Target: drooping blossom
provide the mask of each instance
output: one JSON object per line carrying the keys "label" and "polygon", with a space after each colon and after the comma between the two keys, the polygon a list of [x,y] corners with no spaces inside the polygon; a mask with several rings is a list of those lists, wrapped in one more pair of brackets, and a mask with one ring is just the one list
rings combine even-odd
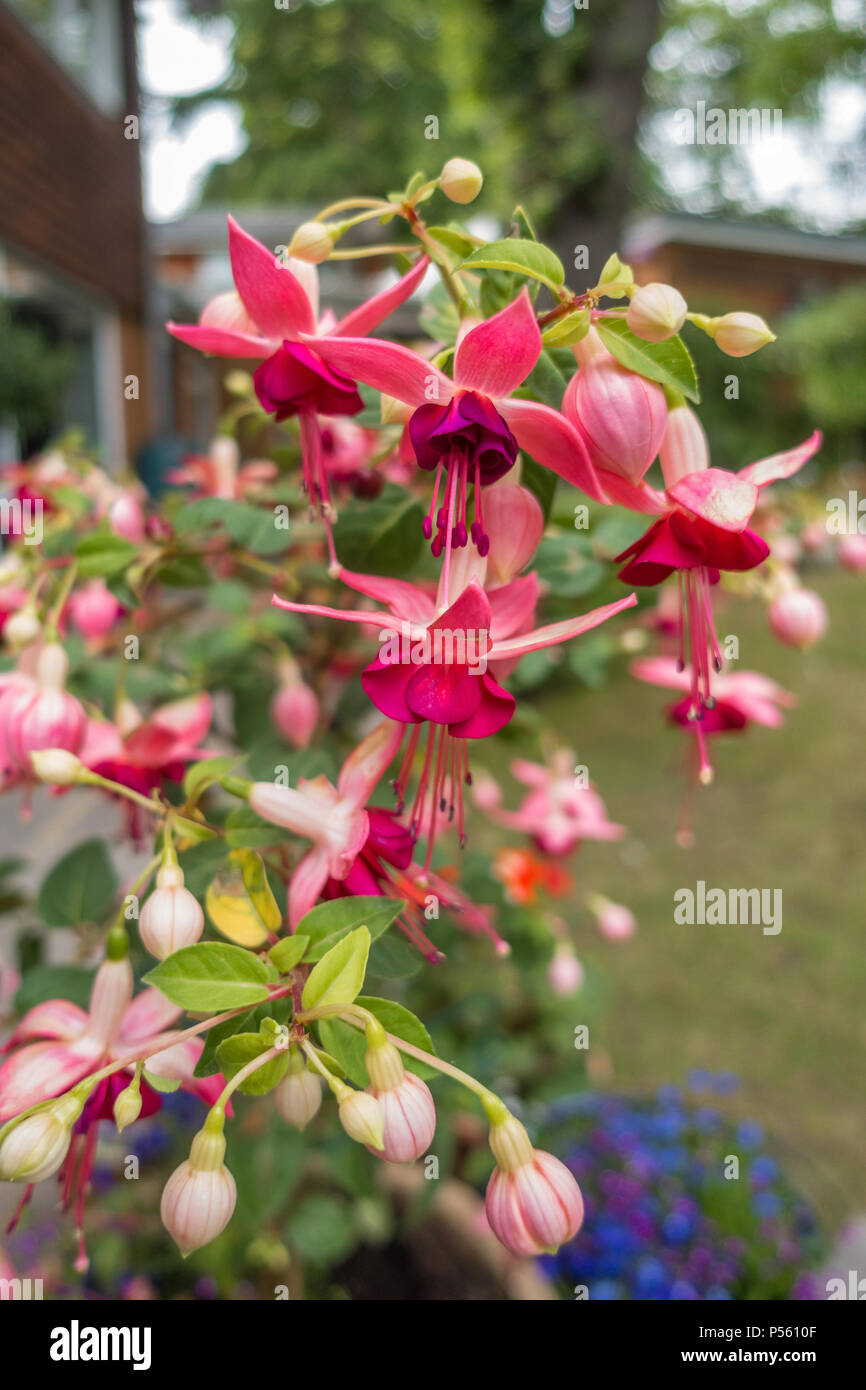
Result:
{"label": "drooping blossom", "polygon": [[[533,369],[541,353],[541,333],[526,289],[516,299],[488,320],[478,323],[463,322],[455,353],[453,381],[421,355],[404,346],[382,340],[331,336],[316,346],[331,366],[414,408],[407,428],[419,467],[435,474],[433,498],[423,529],[435,556],[445,555],[446,583],[452,550],[466,546],[470,538],[483,556],[489,544],[484,517],[482,491],[513,468],[520,447],[594,498],[606,501],[582,441],[568,451],[562,447],[562,417],[547,405],[511,397]],[[469,488],[473,488],[474,519],[467,525]]]}
{"label": "drooping blossom", "polygon": [[609,821],[603,801],[595,788],[580,781],[576,772],[576,755],[568,748],[555,751],[548,765],[536,764],[524,759],[516,759],[509,765],[512,776],[530,789],[517,811],[509,812],[502,807],[502,790],[491,776],[475,787],[474,798],[487,816],[499,824],[529,834],[541,850],[550,855],[569,855],[584,839],[619,840],[625,832],[625,827]]}
{"label": "drooping blossom", "polygon": [[198,325],[167,324],[168,331],[184,343],[217,356],[259,359],[261,363],[253,375],[256,392],[262,407],[280,421],[294,416],[300,419],[304,480],[311,502],[319,504],[326,518],[332,515],[328,481],[322,458],[320,416],[355,415],[364,406],[352,379],[332,366],[318,350],[319,345],[343,336],[355,341],[372,330],[415,291],[427,268],[427,257],[423,257],[393,286],[371,298],[336,323],[330,316],[319,318],[319,290],[317,266],[292,257],[283,262],[228,217],[229,251],[235,290],[217,296],[204,307]]}
{"label": "drooping blossom", "polygon": [[234,438],[221,434],[212,440],[208,454],[187,456],[179,466],[168,471],[165,478],[172,483],[191,486],[195,496],[223,498],[229,500],[242,498],[274,480],[278,474],[277,464],[269,460],[251,460],[241,465],[240,450]]}

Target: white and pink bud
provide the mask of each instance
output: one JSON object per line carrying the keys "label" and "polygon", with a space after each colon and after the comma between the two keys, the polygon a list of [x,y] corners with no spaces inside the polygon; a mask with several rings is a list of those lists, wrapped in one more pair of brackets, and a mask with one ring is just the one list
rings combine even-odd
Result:
{"label": "white and pink bud", "polygon": [[225,1163],[224,1110],[216,1105],[209,1113],[204,1126],[193,1139],[189,1157],[171,1175],[162,1193],[160,1213],[164,1225],[179,1247],[184,1257],[212,1241],[224,1230],[232,1215],[236,1204],[236,1183]]}
{"label": "white and pink bud", "polygon": [[514,1254],[529,1257],[554,1252],[577,1233],[583,1221],[584,1209],[579,1186],[567,1167],[551,1154],[534,1148],[522,1124],[498,1102],[498,1113],[491,1114],[490,1143],[497,1165],[488,1183],[485,1205],[489,1225],[502,1244]]}
{"label": "white and pink bud", "polygon": [[838,548],[838,556],[840,564],[851,573],[862,573],[866,568],[866,535],[853,534],[843,536],[839,539]]}
{"label": "white and pink bud", "polygon": [[73,753],[81,746],[86,725],[86,715],[79,701],[65,690],[65,684],[68,662],[65,651],[59,643],[50,642],[42,650],[37,661],[35,686],[22,687],[8,707],[4,731],[9,761],[17,771],[28,775],[31,771],[30,754],[46,749],[64,749]]}
{"label": "white and pink bud", "polygon": [[738,358],[750,355],[769,343],[775,341],[775,336],[761,317],[752,313],[736,311],[710,320],[707,330],[718,346],[726,355]]}
{"label": "white and pink bud", "polygon": [[127,491],[112,503],[108,512],[108,524],[113,533],[135,545],[141,544],[145,537],[145,515],[141,503],[132,491]]}
{"label": "white and pink bud", "polygon": [[124,610],[103,580],[93,579],[70,595],[67,606],[73,626],[91,644],[98,644],[110,631]]}
{"label": "white and pink bud", "polygon": [[666,399],[661,387],[620,365],[604,347],[593,328],[574,350],[580,367],[567,387],[562,405],[563,413],[580,431],[593,464],[638,484],[657,455],[664,435],[667,415]]}
{"label": "white and pink bud", "polygon": [[317,695],[302,679],[293,663],[283,663],[279,673],[281,682],[271,701],[269,709],[271,721],[279,733],[294,747],[300,749],[308,747],[320,718],[320,707]]}
{"label": "white and pink bud", "polygon": [[659,450],[659,457],[666,487],[671,488],[685,476],[702,471],[710,466],[710,456],[708,442],[703,428],[697,416],[687,404],[674,406],[668,413],[666,426]]}
{"label": "white and pink bud", "polygon": [[78,782],[83,766],[80,760],[75,754],[63,749],[53,748],[38,751],[30,754],[31,768],[39,781],[58,786],[70,786]]}
{"label": "white and pink bud", "polygon": [[566,942],[561,942],[556,945],[554,955],[548,966],[547,975],[549,985],[556,995],[567,998],[582,989],[585,977],[583,966],[571,946]]}
{"label": "white and pink bud", "polygon": [[769,605],[768,618],[771,630],[778,640],[787,645],[805,650],[812,646],[823,636],[828,624],[828,616],[826,606],[818,594],[806,588],[793,588],[779,594]]}
{"label": "white and pink bud", "polygon": [[161,960],[183,947],[192,945],[199,939],[204,927],[204,914],[199,902],[185,886],[183,873],[176,860],[169,857],[157,872],[156,887],[142,907],[139,922],[139,932],[143,944],[150,953]]}
{"label": "white and pink bud", "polygon": [[42,1181],[57,1171],[67,1154],[72,1136],[72,1126],[83,1110],[84,1096],[71,1091],[44,1108],[18,1121],[12,1121],[0,1135],[0,1181],[35,1183]]}
{"label": "white and pink bud", "polygon": [[435,1131],[436,1121],[435,1105],[430,1090],[420,1078],[405,1069],[398,1049],[386,1038],[383,1029],[371,1026],[367,1030],[367,1047],[365,1063],[370,1080],[368,1091],[378,1101],[383,1117],[383,1143],[375,1149],[388,1162],[402,1163],[411,1162],[427,1152]]}
{"label": "white and pink bud", "polygon": [[3,639],[10,649],[18,651],[30,645],[38,639],[41,633],[41,625],[34,606],[30,604],[26,604],[9,616],[3,627]]}
{"label": "white and pink bud", "polygon": [[626,316],[627,326],[633,334],[645,341],[656,342],[664,341],[679,332],[683,325],[688,309],[687,303],[679,291],[672,286],[659,282],[653,282],[636,289],[631,299]]}
{"label": "white and pink bud", "polygon": [[381,1106],[375,1097],[367,1092],[355,1090],[332,1078],[330,1085],[338,1101],[339,1119],[345,1131],[353,1140],[381,1153],[384,1147],[384,1117]]}
{"label": "white and pink bud", "polygon": [[480,193],[483,183],[483,175],[478,165],[464,158],[456,157],[447,161],[441,172],[439,180],[441,190],[450,201],[460,204],[467,204],[473,201]]}
{"label": "white and pink bud", "polygon": [[274,1099],[278,1112],[287,1123],[302,1132],[320,1109],[322,1099],[322,1082],[320,1077],[310,1071],[298,1049],[292,1048],[289,1055],[289,1064],[287,1074],[274,1090]]}
{"label": "white and pink bud", "polygon": [[630,939],[635,933],[637,926],[636,919],[630,910],[623,905],[614,902],[601,895],[593,894],[588,904],[596,919],[596,923],[600,932],[607,940],[617,942]]}
{"label": "white and pink bud", "polygon": [[334,242],[327,226],[320,221],[308,221],[299,226],[292,237],[288,249],[289,256],[313,264],[319,264],[328,259],[333,249]]}

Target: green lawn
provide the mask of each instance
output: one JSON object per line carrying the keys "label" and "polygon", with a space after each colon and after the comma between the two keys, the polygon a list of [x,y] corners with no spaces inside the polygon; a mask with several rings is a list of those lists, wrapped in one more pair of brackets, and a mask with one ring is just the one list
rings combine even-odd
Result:
{"label": "green lawn", "polygon": [[[598,784],[612,817],[628,823],[632,839],[622,847],[587,845],[576,865],[579,879],[632,906],[641,924],[636,940],[619,947],[598,940],[581,913],[576,939],[587,966],[602,967],[612,984],[612,1005],[603,1018],[601,1042],[611,1055],[615,1088],[648,1087],[682,1079],[690,1066],[737,1072],[743,1083],[736,1106],[774,1133],[793,1175],[830,1223],[866,1206],[863,1138],[866,1085],[866,933],[864,929],[866,806],[866,580],[833,571],[811,579],[831,610],[831,629],[820,646],[805,656],[782,647],[767,635],[762,607],[731,600],[718,621],[719,632],[740,636],[740,667],[764,670],[800,696],[782,731],[759,729],[715,740],[716,783],[698,796],[695,848],[680,850],[674,841],[683,782],[678,771],[684,736],[661,720],[668,693],[625,678],[613,689],[545,697],[545,710]],[[673,892],[702,878],[709,886],[782,888],[784,923],[778,936],[764,936],[758,926],[674,926]]]}

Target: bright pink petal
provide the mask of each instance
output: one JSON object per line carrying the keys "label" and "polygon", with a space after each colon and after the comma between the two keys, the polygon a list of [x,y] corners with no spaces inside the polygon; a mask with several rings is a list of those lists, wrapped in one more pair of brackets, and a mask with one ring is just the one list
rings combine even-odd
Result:
{"label": "bright pink petal", "polygon": [[525,629],[533,619],[538,599],[539,588],[537,574],[533,571],[498,588],[486,591],[490,609],[490,635],[494,643],[512,636]]}
{"label": "bright pink petal", "polygon": [[157,988],[146,988],[130,1003],[123,1014],[119,1035],[113,1050],[120,1057],[137,1044],[171,1027],[180,1017],[183,1010],[172,1003]]}
{"label": "bright pink petal", "polygon": [[315,321],[312,304],[303,286],[289,268],[279,263],[275,254],[244,231],[230,215],[228,221],[229,251],[235,285],[246,309],[262,334],[269,338],[295,338],[301,333],[314,331]]}
{"label": "bright pink petal", "polygon": [[354,380],[363,382],[380,391],[414,406],[432,403],[447,403],[455,393],[454,383],[430,362],[408,348],[382,339],[327,336],[309,339],[302,335],[302,339],[325,360]]}
{"label": "bright pink petal", "polygon": [[473,676],[465,666],[431,664],[415,668],[405,688],[405,700],[413,715],[420,720],[427,720],[437,724],[458,725],[470,719],[478,710],[481,700],[481,681],[478,675]]}
{"label": "bright pink petal", "polygon": [[303,916],[315,906],[329,876],[329,864],[327,852],[316,847],[301,861],[293,874],[288,893],[288,911],[290,927],[294,931]]}
{"label": "bright pink petal", "polygon": [[287,611],[301,613],[311,616],[327,617],[381,628],[393,625],[393,614],[382,611],[360,610],[341,610],[322,605],[297,604],[274,595],[271,600],[274,605]]}
{"label": "bright pink petal", "polygon": [[721,469],[709,468],[683,477],[668,490],[668,495],[682,508],[723,530],[737,533],[744,530],[757,505],[758,489],[754,483],[743,479],[743,473],[736,475]]}
{"label": "bright pink petal", "polygon": [[494,399],[508,396],[524,381],[538,360],[543,344],[527,289],[525,287],[515,300],[489,319],[469,330],[458,344],[454,362],[455,381],[461,389],[473,389]]}
{"label": "bright pink petal", "polygon": [[790,477],[800,469],[820,448],[822,441],[821,431],[815,431],[806,441],[793,449],[768,457],[747,466],[738,473],[738,478],[753,483],[759,488],[775,481]]}
{"label": "bright pink petal", "polygon": [[572,424],[556,411],[545,405],[534,401],[510,399],[498,402],[498,408],[514,434],[521,448],[540,464],[580,489],[592,499],[604,503],[608,500],[589,457],[584,441]]}
{"label": "bright pink petal", "polygon": [[417,723],[421,720],[409,708],[406,701],[406,688],[415,669],[411,666],[384,662],[378,657],[362,672],[361,679],[362,688],[375,706],[388,719],[404,723]]}
{"label": "bright pink petal", "polygon": [[619,612],[636,605],[638,599],[634,593],[625,598],[595,609],[584,615],[545,626],[518,637],[496,643],[488,654],[491,660],[499,660],[512,656],[523,656],[529,652],[561,643],[596,627]]}
{"label": "bright pink petal", "polygon": [[677,660],[673,657],[658,656],[638,659],[630,665],[630,673],[636,678],[650,684],[678,690],[687,690],[691,688],[692,679],[690,671],[679,668]]}
{"label": "bright pink petal", "polygon": [[42,1042],[27,1045],[7,1059],[0,1067],[0,1124],[29,1107],[62,1093],[99,1066],[100,1054],[84,1048],[76,1049],[75,1045],[56,1042]]}
{"label": "bright pink petal", "polygon": [[435,609],[432,598],[416,585],[407,581],[353,572],[340,566],[337,577],[349,587],[377,601],[387,604],[395,616],[414,624],[426,626],[434,617]]}
{"label": "bright pink petal", "polygon": [[411,269],[393,285],[366,301],[348,314],[329,330],[334,335],[345,337],[362,337],[368,334],[400,305],[410,297],[423,279],[429,264],[429,259],[426,255],[421,257]]}
{"label": "bright pink petal", "polygon": [[260,358],[269,356],[274,350],[274,341],[261,337],[221,328],[201,325],[180,325],[170,321],[166,325],[168,332],[178,340],[205,353],[221,357]]}
{"label": "bright pink petal", "polygon": [[192,747],[198,744],[209,730],[213,711],[211,697],[205,692],[165,704],[156,710],[149,721],[171,732],[179,743]]}
{"label": "bright pink petal", "polygon": [[670,505],[664,493],[652,488],[643,480],[637,485],[622,477],[600,467],[597,471],[597,476],[611,504],[623,506],[638,513],[652,515],[660,515],[669,509]]}
{"label": "bright pink petal", "polygon": [[503,480],[485,490],[483,497],[484,526],[489,539],[488,572],[501,583],[505,583],[524,569],[535,553],[544,531],[544,516],[538,500],[527,488]]}
{"label": "bright pink petal", "polygon": [[340,798],[358,806],[365,805],[401,745],[405,731],[402,725],[386,719],[381,722],[358,746],[342,765],[337,788]]}
{"label": "bright pink petal", "polygon": [[440,629],[444,631],[463,632],[471,631],[477,634],[489,631],[491,614],[489,599],[485,592],[477,582],[471,582],[458,597],[430,626],[431,630]]}
{"label": "bright pink petal", "polygon": [[489,673],[472,677],[481,687],[481,700],[475,713],[461,723],[450,725],[450,733],[456,737],[469,738],[485,738],[496,734],[510,722],[516,706],[515,698],[500,686]]}
{"label": "bright pink petal", "polygon": [[18,1045],[39,1038],[69,1041],[82,1033],[87,1028],[88,1016],[85,1010],[65,999],[53,999],[39,1004],[30,1009],[20,1021],[1,1050],[5,1052]]}

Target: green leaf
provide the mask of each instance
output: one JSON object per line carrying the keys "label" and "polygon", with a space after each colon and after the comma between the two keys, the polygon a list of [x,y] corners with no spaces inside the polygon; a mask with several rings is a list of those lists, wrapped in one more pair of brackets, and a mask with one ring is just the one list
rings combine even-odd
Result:
{"label": "green leaf", "polygon": [[205,588],[209,583],[209,572],[198,555],[180,554],[171,557],[155,571],[154,579],[168,587],[181,588]]}
{"label": "green leaf", "polygon": [[411,568],[423,544],[423,512],[419,503],[404,488],[388,483],[378,498],[371,502],[354,503],[341,510],[338,543],[340,562],[350,569],[392,577],[405,575]]}
{"label": "green leaf", "polygon": [[78,564],[77,572],[80,578],[105,577],[120,572],[133,562],[138,553],[137,548],[127,540],[110,532],[101,532],[85,536],[76,546],[76,553]]}
{"label": "green leaf", "polygon": [[362,925],[368,928],[372,941],[381,936],[404,908],[405,902],[374,896],[358,896],[333,900],[317,905],[301,919],[298,929],[310,939],[311,944],[306,954],[307,960],[318,961],[340,940],[350,932]]}
{"label": "green leaf", "polygon": [[570,347],[585,337],[591,324],[591,315],[589,309],[580,309],[550,323],[548,327],[543,330],[542,339],[545,347],[552,348]]}
{"label": "green leaf", "polygon": [[417,948],[410,946],[402,935],[395,933],[382,936],[374,942],[369,963],[369,974],[378,979],[393,981],[408,979],[419,973],[424,965],[424,958]]}
{"label": "green leaf", "polygon": [[698,382],[693,361],[687,348],[678,335],[659,343],[646,342],[632,334],[623,319],[599,319],[595,326],[606,348],[623,366],[651,380],[680,392],[696,403],[700,401]]}
{"label": "green leaf", "polygon": [[[364,1062],[366,1043],[364,1031],[337,1019],[323,1019],[318,1021],[318,1030],[323,1046],[339,1061],[349,1078],[357,1085],[363,1087],[370,1083]],[[397,1002],[376,997],[358,996],[355,1002],[378,1018],[387,1032],[436,1056],[435,1048],[425,1026],[414,1014]],[[434,1068],[405,1054],[401,1054],[405,1067],[425,1079],[438,1075]]]}
{"label": "green leaf", "polygon": [[543,537],[536,554],[535,567],[539,578],[550,590],[553,596],[565,598],[577,598],[594,590],[605,578],[605,568],[585,552],[574,540],[565,535]]}
{"label": "green leaf", "polygon": [[181,1083],[180,1079],[174,1078],[164,1077],[145,1068],[143,1072],[145,1081],[155,1090],[164,1094],[170,1094],[176,1092],[180,1087]]}
{"label": "green leaf", "polygon": [[452,226],[433,226],[427,228],[427,235],[451,252],[460,260],[470,255],[473,251],[474,241],[472,237],[459,228]]}
{"label": "green leaf", "polygon": [[560,409],[567,383],[565,378],[547,351],[542,350],[537,363],[516,394],[522,397],[534,397],[555,410]]}
{"label": "green leaf", "polygon": [[234,768],[240,760],[237,756],[231,755],[208,759],[193,763],[187,768],[184,778],[183,787],[187,801],[196,801],[208,786],[212,785]]}
{"label": "green leaf", "polygon": [[302,959],[310,941],[309,935],[295,934],[276,943],[269,951],[269,958],[274,966],[282,973],[287,973]]}
{"label": "green leaf", "polygon": [[360,926],[345,936],[322,957],[307,979],[301,1000],[306,1010],[318,1005],[351,1003],[362,988],[371,941],[370,933],[366,926]]}
{"label": "green leaf", "polygon": [[145,975],[145,983],[155,986],[174,1003],[188,1010],[199,1012],[217,1012],[260,1002],[268,997],[266,983],[269,977],[267,967],[257,956],[235,945],[207,942],[181,948]]}
{"label": "green leaf", "polygon": [[510,238],[492,242],[476,250],[463,261],[461,268],[485,268],[511,271],[532,277],[554,290],[564,283],[565,275],[563,266],[558,257],[547,247],[535,241],[521,238]]}
{"label": "green leaf", "polygon": [[192,1075],[202,1078],[213,1074],[220,1070],[217,1058],[217,1052],[220,1044],[227,1039],[245,1030],[254,1017],[255,1010],[227,1020],[210,1028],[204,1035],[204,1047]]}
{"label": "green leaf", "polygon": [[290,833],[284,829],[261,817],[249,805],[242,805],[233,810],[226,819],[226,842],[233,849],[266,847],[286,841],[291,838]]}
{"label": "green leaf", "polygon": [[37,898],[37,912],[47,926],[73,926],[88,922],[100,922],[110,910],[117,886],[116,876],[105,845],[101,840],[91,839],[80,844],[57,861],[43,881]]}
{"label": "green leaf", "polygon": [[[216,1050],[218,1068],[228,1080],[250,1062],[272,1048],[273,1042],[262,1037],[260,1033],[238,1033],[220,1043]],[[258,1095],[266,1094],[284,1078],[288,1067],[289,1053],[287,1047],[253,1073],[237,1088],[245,1094]]]}

